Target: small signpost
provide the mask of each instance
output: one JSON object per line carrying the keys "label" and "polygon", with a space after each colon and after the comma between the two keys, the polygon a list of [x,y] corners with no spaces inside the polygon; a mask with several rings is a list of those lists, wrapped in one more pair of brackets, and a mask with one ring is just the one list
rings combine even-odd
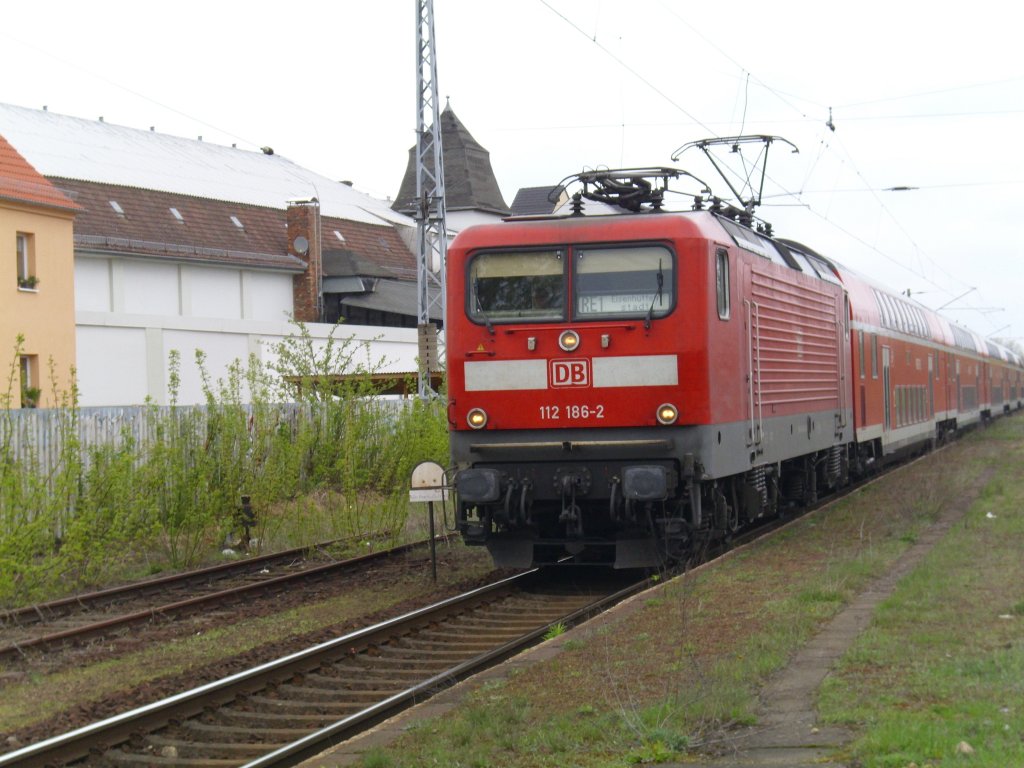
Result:
{"label": "small signpost", "polygon": [[437,582],[437,564],[434,513],[434,501],[444,502],[447,498],[447,488],[444,477],[444,468],[435,462],[425,461],[414,466],[411,478],[409,502],[426,502],[428,506],[429,526],[433,582]]}

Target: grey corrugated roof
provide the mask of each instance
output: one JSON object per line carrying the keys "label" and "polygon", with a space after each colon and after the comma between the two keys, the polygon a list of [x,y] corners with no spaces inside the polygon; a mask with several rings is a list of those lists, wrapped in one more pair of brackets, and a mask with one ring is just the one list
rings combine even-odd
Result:
{"label": "grey corrugated roof", "polygon": [[[346,295],[342,300],[342,304],[350,306],[402,315],[416,316],[417,298],[417,282],[383,279],[378,279],[373,292]],[[435,320],[442,320],[439,313],[432,313],[431,318]]]}
{"label": "grey corrugated roof", "polygon": [[339,276],[395,277],[395,270],[390,269],[352,249],[323,249],[322,256],[323,273],[325,277]]}
{"label": "grey corrugated roof", "polygon": [[[442,158],[445,180],[445,200],[447,211],[475,210],[507,215],[511,212],[502,196],[492,169],[488,153],[472,136],[454,113],[450,106],[446,106],[440,117],[441,128]],[[414,209],[416,193],[416,146],[409,149],[409,160],[399,193],[393,205],[394,210],[408,213]]]}
{"label": "grey corrugated roof", "polygon": [[512,214],[516,216],[537,215],[549,214],[553,212],[560,202],[560,196],[565,188],[558,186],[533,187],[523,188],[518,191],[512,205]]}

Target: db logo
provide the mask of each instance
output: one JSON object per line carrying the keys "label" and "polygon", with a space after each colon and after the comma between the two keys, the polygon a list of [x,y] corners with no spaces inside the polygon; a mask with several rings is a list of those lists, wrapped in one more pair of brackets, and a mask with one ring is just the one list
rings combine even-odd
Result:
{"label": "db logo", "polygon": [[586,387],[590,385],[590,368],[588,359],[564,359],[560,360],[550,360],[549,379],[551,387]]}

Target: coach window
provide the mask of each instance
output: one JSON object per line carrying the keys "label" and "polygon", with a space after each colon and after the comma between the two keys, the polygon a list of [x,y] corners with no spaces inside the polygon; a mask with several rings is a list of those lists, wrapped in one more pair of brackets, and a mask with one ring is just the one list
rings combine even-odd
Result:
{"label": "coach window", "polygon": [[718,249],[716,255],[716,288],[718,316],[723,320],[728,319],[730,315],[730,284],[728,252],[724,249]]}
{"label": "coach window", "polygon": [[877,334],[872,334],[871,343],[871,359],[872,379],[878,379],[878,357]]}
{"label": "coach window", "polygon": [[903,301],[897,301],[897,306],[901,321],[900,330],[909,334],[913,333],[913,326],[909,308]]}
{"label": "coach window", "polygon": [[468,278],[468,315],[478,323],[503,323],[529,321],[554,321],[564,319],[565,297],[565,260],[562,250],[531,252],[489,252],[476,255],[470,263]]}
{"label": "coach window", "polygon": [[636,246],[621,248],[574,249],[574,316],[578,319],[592,319],[600,317],[663,317],[669,313],[674,304],[674,260],[672,252],[663,246]]}
{"label": "coach window", "polygon": [[860,378],[864,379],[866,377],[865,364],[864,330],[858,330],[859,365]]}
{"label": "coach window", "polygon": [[913,311],[918,335],[927,339],[928,333],[927,323],[923,314],[919,308],[913,307]]}

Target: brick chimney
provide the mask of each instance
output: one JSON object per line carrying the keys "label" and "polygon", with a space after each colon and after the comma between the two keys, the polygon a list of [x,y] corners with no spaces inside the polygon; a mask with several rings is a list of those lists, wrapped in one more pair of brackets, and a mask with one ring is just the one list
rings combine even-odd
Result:
{"label": "brick chimney", "polygon": [[322,318],[322,259],[320,229],[320,209],[319,202],[315,197],[307,200],[289,200],[286,214],[288,253],[303,261],[307,267],[304,272],[293,277],[293,303],[295,319],[302,322],[320,322]]}

